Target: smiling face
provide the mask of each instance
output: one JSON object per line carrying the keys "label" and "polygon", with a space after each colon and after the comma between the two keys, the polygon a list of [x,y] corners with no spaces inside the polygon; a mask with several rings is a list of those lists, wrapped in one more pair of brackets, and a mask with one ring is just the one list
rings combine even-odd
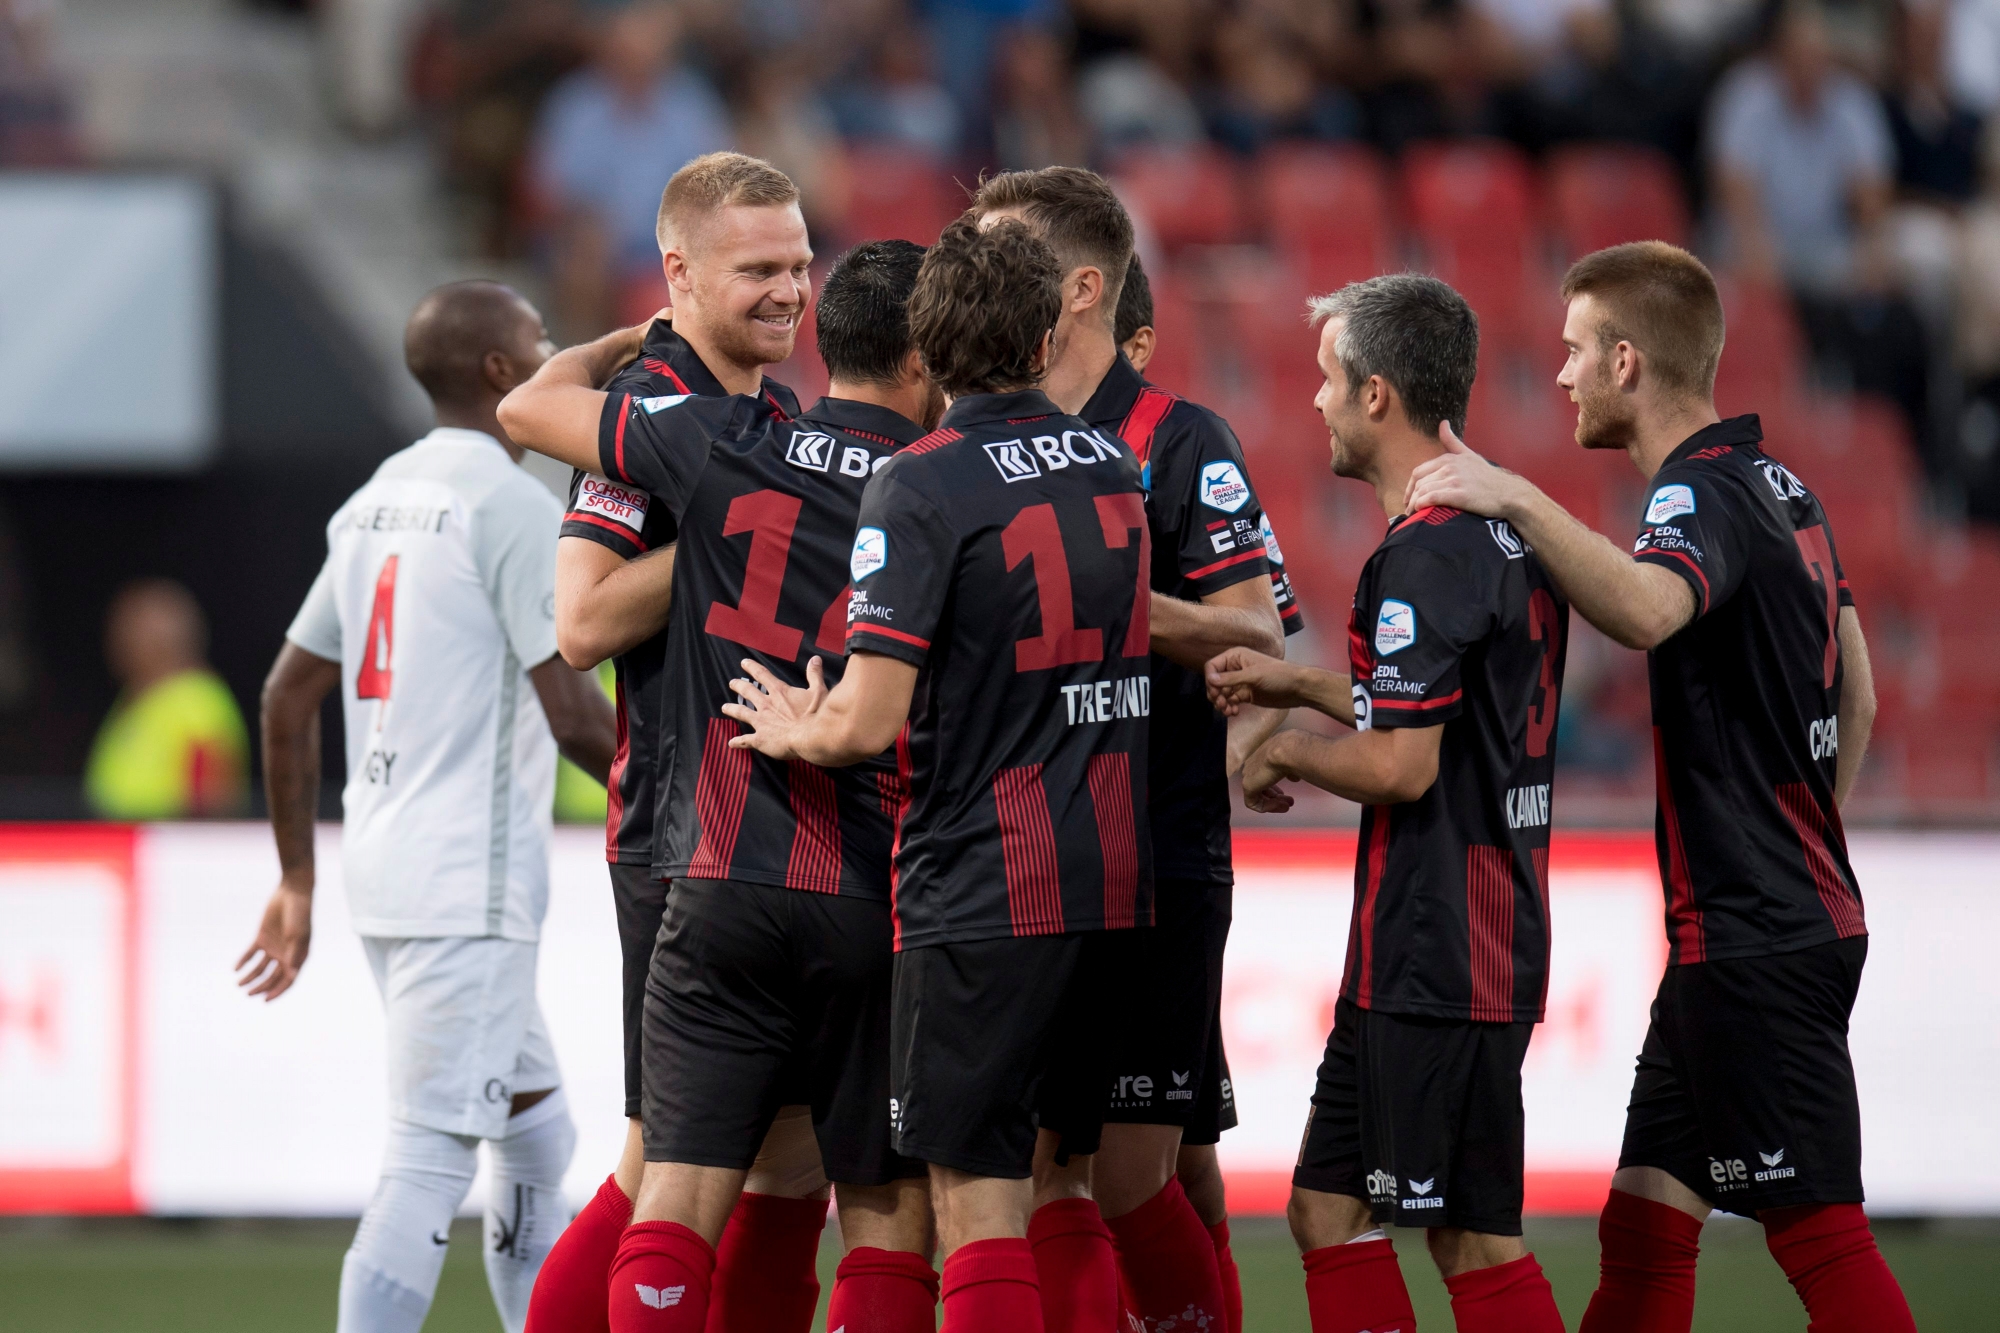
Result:
{"label": "smiling face", "polygon": [[675,299],[676,319],[700,328],[713,352],[744,368],[779,363],[791,355],[798,328],[811,294],[809,267],[813,256],[801,212],[795,202],[782,205],[727,205],[692,228],[692,235],[677,240],[665,252],[665,271]]}
{"label": "smiling face", "polygon": [[1600,332],[1606,313],[1587,292],[1569,301],[1562,338],[1568,355],[1558,382],[1579,408],[1575,437],[1584,449],[1626,450],[1636,437],[1638,426],[1636,407],[1618,385],[1614,368],[1620,344],[1605,348]]}
{"label": "smiling face", "polygon": [[1344,477],[1359,477],[1371,453],[1368,417],[1359,392],[1350,389],[1347,373],[1337,354],[1337,343],[1346,324],[1346,317],[1335,315],[1322,326],[1317,360],[1324,380],[1314,402],[1329,431],[1332,473]]}

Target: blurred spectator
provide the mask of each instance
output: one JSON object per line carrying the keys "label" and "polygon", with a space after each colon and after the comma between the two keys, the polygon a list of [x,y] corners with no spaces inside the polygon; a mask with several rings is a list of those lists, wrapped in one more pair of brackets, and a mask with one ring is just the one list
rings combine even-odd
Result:
{"label": "blurred spectator", "polygon": [[799,52],[751,62],[742,80],[734,140],[736,149],[769,161],[790,176],[800,189],[802,210],[815,236],[838,224],[845,213],[849,190],[848,163],[834,118],[810,81],[810,56]]}
{"label": "blurred spectator", "polygon": [[1371,42],[1370,60],[1357,72],[1372,139],[1393,155],[1416,140],[1449,136],[1532,137],[1524,98],[1510,90],[1521,72],[1509,63],[1502,33],[1487,15],[1462,0],[1357,0],[1359,30]]}
{"label": "blurred spectator", "polygon": [[1766,0],[1633,0],[1632,10],[1640,25],[1665,37],[1682,55],[1698,60],[1712,59],[1752,37],[1766,7]]}
{"label": "blurred spectator", "polygon": [[1097,154],[1102,160],[1112,159],[1125,150],[1139,145],[1188,146],[1204,138],[1201,116],[1189,92],[1151,59],[1137,51],[1109,56],[1084,69],[1079,80],[1078,99]]}
{"label": "blurred spectator", "polygon": [[75,164],[81,158],[68,91],[48,57],[47,35],[52,6],[49,0],[0,0],[0,166],[50,166]]}
{"label": "blurred spectator", "polygon": [[241,812],[247,803],[248,745],[244,721],[225,683],[206,665],[207,631],[202,611],[184,587],[167,579],[149,579],[126,585],[113,600],[106,622],[106,653],[110,670],[122,689],[93,746],[86,775],[86,794],[95,811],[108,818],[124,820],[163,819]]}
{"label": "blurred spectator", "polygon": [[1078,112],[1064,46],[1056,36],[1044,28],[1017,28],[1005,36],[998,52],[992,130],[995,162],[1004,170],[1035,169],[1052,165],[1085,165],[1088,159],[1088,138]]}
{"label": "blurred spectator", "polygon": [[[885,26],[874,49],[868,76],[846,84],[834,94],[835,111],[842,129],[850,137],[888,142],[922,149],[947,159],[961,144],[962,118],[957,104],[931,74],[929,49],[921,29],[905,15]],[[1067,80],[1065,71],[1057,80],[1066,96]]]}
{"label": "blurred spectator", "polygon": [[655,224],[661,191],[671,174],[697,155],[730,147],[731,137],[725,110],[708,81],[677,60],[683,23],[676,7],[642,0],[601,19],[595,35],[593,64],[557,85],[543,110],[534,152],[536,177],[554,209],[556,308],[564,329],[572,336],[595,336],[611,319],[616,281],[630,273],[650,270],[658,261]]}
{"label": "blurred spectator", "polygon": [[1215,61],[1218,76],[1211,100],[1209,123],[1213,137],[1241,154],[1253,154],[1270,141],[1287,138],[1342,139],[1358,137],[1362,129],[1359,105],[1347,91],[1319,81],[1311,50],[1278,24],[1244,13],[1222,22],[1215,31]]}
{"label": "blurred spectator", "polygon": [[1957,100],[1983,116],[2000,109],[2000,0],[1932,0],[1948,11],[1944,46],[1951,89]]}
{"label": "blurred spectator", "polygon": [[1977,195],[1980,117],[1957,102],[1945,76],[1942,48],[1946,17],[1942,3],[1904,5],[1899,16],[1893,76],[1883,100],[1895,147],[1898,201],[1889,217],[1890,248],[1901,283],[1912,294],[1932,333],[1933,355],[1941,361],[1948,356],[1951,309],[1961,263],[1960,210]]}
{"label": "blurred spectator", "polygon": [[966,124],[985,124],[989,116],[989,93],[997,49],[1008,29],[1023,26],[1047,27],[1061,21],[1062,5],[1056,0],[924,0],[919,10],[931,33],[935,63]]}

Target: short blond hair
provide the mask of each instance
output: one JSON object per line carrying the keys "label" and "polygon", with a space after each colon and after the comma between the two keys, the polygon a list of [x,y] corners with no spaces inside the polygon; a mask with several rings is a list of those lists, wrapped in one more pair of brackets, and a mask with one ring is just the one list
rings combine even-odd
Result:
{"label": "short blond hair", "polygon": [[1707,267],[1695,256],[1666,242],[1653,240],[1628,243],[1593,252],[1575,262],[1562,280],[1561,295],[1565,302],[1590,294],[1604,313],[1598,332],[1599,347],[1607,351],[1621,341],[1631,342],[1646,358],[1647,367],[1668,392],[1705,399],[1711,397],[1725,338],[1725,319],[1715,280]]}
{"label": "short blond hair", "polygon": [[733,206],[780,206],[799,202],[799,188],[785,173],[764,160],[735,152],[715,152],[692,159],[672,176],[663,191],[656,221],[656,238],[663,254],[669,248],[671,235],[686,235],[690,228],[722,208]]}

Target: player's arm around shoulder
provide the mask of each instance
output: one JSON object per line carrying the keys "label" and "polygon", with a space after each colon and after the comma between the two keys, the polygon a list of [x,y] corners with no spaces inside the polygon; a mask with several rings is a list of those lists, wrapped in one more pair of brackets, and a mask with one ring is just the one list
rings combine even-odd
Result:
{"label": "player's arm around shoulder", "polygon": [[1529,544],[1572,606],[1594,625],[1623,646],[1650,651],[1692,621],[1698,609],[1696,596],[1685,580],[1665,568],[1641,562],[1571,516],[1524,477],[1494,465],[1467,448],[1446,422],[1439,431],[1448,452],[1414,469],[1405,501],[1408,512],[1439,505],[1507,521]]}
{"label": "player's arm around shoulder", "polygon": [[590,343],[562,350],[543,364],[531,378],[508,393],[498,406],[498,420],[512,441],[523,447],[591,473],[599,470],[600,424],[608,396],[600,389],[618,369],[639,355],[649,323],[615,331]]}

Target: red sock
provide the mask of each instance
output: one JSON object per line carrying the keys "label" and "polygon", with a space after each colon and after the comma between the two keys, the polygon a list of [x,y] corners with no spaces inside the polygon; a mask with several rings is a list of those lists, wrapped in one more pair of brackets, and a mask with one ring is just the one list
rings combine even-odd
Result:
{"label": "red sock", "polygon": [[1303,1254],[1311,1333],[1415,1333],[1416,1319],[1391,1241],[1384,1239],[1317,1248]]}
{"label": "red sock", "polygon": [[1915,1333],[1916,1326],[1901,1287],[1881,1256],[1860,1204],[1833,1204],[1792,1211],[1779,1222],[1766,1222],[1767,1245],[1804,1303],[1809,1316],[1808,1333]]}
{"label": "red sock", "polygon": [[705,1327],[715,1252],[699,1234],[680,1224],[669,1222],[644,1222],[631,1224],[623,1234],[609,1278],[609,1326],[613,1333],[697,1333]]}
{"label": "red sock", "polygon": [[859,1246],[847,1254],[838,1267],[825,1325],[832,1330],[846,1329],[850,1333],[934,1333],[940,1278],[924,1255]]}
{"label": "red sock", "polygon": [[526,1321],[527,1333],[605,1333],[608,1328],[608,1276],[623,1232],[630,1221],[631,1202],[617,1184],[615,1175],[609,1177],[556,1241],[540,1269],[531,1294]]}
{"label": "red sock", "polygon": [[1579,1333],[1689,1333],[1695,1306],[1696,1272],[1702,1221],[1676,1208],[1615,1189],[1610,1194],[1600,1218],[1601,1280],[1579,1325]]}
{"label": "red sock", "polygon": [[1032,1214],[1027,1235],[1037,1273],[1046,1333],[1114,1333],[1120,1326],[1119,1274],[1112,1236],[1092,1199],[1070,1198],[1047,1203]]}
{"label": "red sock", "polygon": [[1215,1254],[1224,1297],[1226,1321],[1224,1333],[1241,1333],[1243,1306],[1240,1276],[1231,1250],[1229,1228],[1227,1218],[1207,1228]]}
{"label": "red sock", "polygon": [[1225,1301],[1215,1247],[1176,1178],[1171,1178],[1157,1194],[1135,1210],[1107,1222],[1117,1246],[1118,1261],[1136,1304],[1135,1309],[1148,1330],[1167,1320],[1198,1329],[1205,1321],[1225,1319]]}
{"label": "red sock", "polygon": [[1003,1238],[968,1242],[946,1258],[942,1278],[944,1317],[941,1333],[1043,1333],[1043,1305],[1038,1283],[1036,1259],[1027,1239]]}
{"label": "red sock", "polygon": [[1564,1326],[1549,1284],[1533,1254],[1506,1263],[1446,1277],[1457,1333],[1564,1333]]}
{"label": "red sock", "polygon": [[827,1215],[827,1202],[819,1199],[800,1199],[746,1192],[740,1196],[718,1245],[707,1327],[710,1333],[808,1333],[819,1298],[816,1262],[820,1235]]}

